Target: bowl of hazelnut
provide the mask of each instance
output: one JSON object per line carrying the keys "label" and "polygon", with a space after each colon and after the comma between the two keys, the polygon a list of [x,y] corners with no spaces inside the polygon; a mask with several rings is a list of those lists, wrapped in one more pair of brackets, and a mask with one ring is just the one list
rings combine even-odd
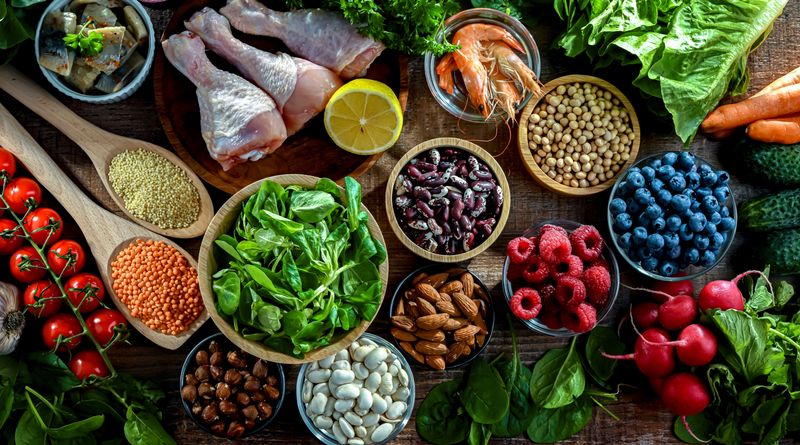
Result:
{"label": "bowl of hazelnut", "polygon": [[281,365],[263,360],[246,353],[227,340],[221,332],[200,341],[187,356],[182,367],[179,385],[182,403],[187,414],[200,428],[213,435],[224,438],[235,439],[249,436],[258,433],[270,424],[282,406],[285,393],[285,376]]}

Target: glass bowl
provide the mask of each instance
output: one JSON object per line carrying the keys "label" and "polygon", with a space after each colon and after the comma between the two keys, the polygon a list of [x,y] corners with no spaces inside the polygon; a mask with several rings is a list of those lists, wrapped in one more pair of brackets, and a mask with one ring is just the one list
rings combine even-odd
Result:
{"label": "glass bowl", "polygon": [[[396,356],[409,378],[409,396],[406,402],[408,408],[401,421],[396,424],[394,429],[384,441],[378,442],[373,442],[373,445],[382,445],[392,442],[406,426],[412,416],[415,400],[415,383],[413,374],[410,366],[408,362],[398,349],[388,341],[377,335],[369,333],[363,333],[358,339],[364,338],[368,339],[379,345],[387,348]],[[298,410],[303,421],[310,432],[322,443],[328,445],[338,445],[339,443],[333,435],[322,430],[313,424],[306,411],[306,406],[302,399],[302,390],[304,383],[306,374],[309,370],[311,363],[305,363],[301,367],[298,373],[296,387],[296,401]]]}
{"label": "glass bowl", "polygon": [[[453,269],[459,269],[464,272],[471,272],[476,283],[481,287],[491,300],[491,293],[489,289],[481,279],[466,267],[454,267],[442,264],[428,264],[417,269],[406,276],[397,286],[391,300],[389,310],[389,315],[390,319],[394,315],[396,306],[398,301],[406,290],[412,286],[411,283],[414,277],[423,272],[427,273],[431,275]],[[486,349],[492,338],[495,326],[496,312],[493,303],[489,303],[487,307],[485,320],[488,333],[486,337],[483,345],[472,351],[469,355],[460,357],[452,363],[447,365],[445,370],[457,368],[464,366],[471,362],[480,355]],[[432,369],[424,364],[419,363],[411,357],[399,346],[399,342],[396,338],[392,337],[393,342],[408,360],[428,370]]]}
{"label": "glass bowl", "polygon": [[[517,53],[523,61],[532,69],[538,80],[540,76],[541,64],[537,45],[527,28],[517,19],[497,10],[488,8],[475,8],[462,11],[450,17],[445,21],[444,26],[435,36],[437,42],[449,41],[456,30],[468,24],[477,23],[483,23],[497,25],[509,31],[525,50],[525,55]],[[462,120],[479,123],[490,122],[499,122],[509,117],[498,108],[486,119],[470,104],[460,73],[453,72],[455,86],[453,96],[439,87],[436,66],[438,59],[431,53],[426,53],[424,60],[424,70],[427,84],[432,95],[439,104],[452,115]],[[529,91],[516,107],[517,114],[522,110],[533,95]]]}
{"label": "glass bowl", "polygon": [[[618,189],[627,176],[631,169],[640,168],[646,165],[653,160],[661,158],[671,151],[667,151],[638,160],[626,173],[618,175],[617,180],[612,188],[607,209],[607,216],[608,226],[612,241],[616,249],[624,260],[640,273],[654,280],[672,282],[677,281],[690,280],[704,274],[716,266],[726,254],[732,244],[738,223],[738,216],[734,196],[729,184],[725,185],[728,189],[728,197],[725,203],[719,203],[728,209],[729,215],[734,221],[734,225],[724,243],[718,251],[714,262],[706,266],[695,266],[691,265],[683,269],[678,269],[676,274],[672,276],[666,276],[644,269],[639,261],[635,261],[629,256],[627,251],[621,247],[618,241],[618,236],[614,229],[614,219],[610,210],[610,203],[617,194]],[[720,171],[695,155],[695,166],[708,165],[716,172]],[[680,154],[679,150],[673,152]]]}
{"label": "glass bowl", "polygon": [[[611,286],[608,299],[605,307],[597,313],[596,326],[600,324],[612,310],[618,295],[620,284],[620,275],[617,261],[608,243],[604,242],[602,254],[602,259],[608,263]],[[530,330],[547,335],[566,338],[580,335],[586,332],[575,332],[565,328],[553,329],[540,322],[537,318],[526,320],[516,318]],[[560,226],[570,233],[584,224],[566,220],[549,220],[538,223],[527,230],[520,236],[528,237],[537,235],[544,225],[551,225]],[[514,292],[512,285],[507,276],[511,261],[506,256],[502,272],[502,285],[505,298],[509,304]],[[604,236],[604,241],[608,238]]]}
{"label": "glass bowl", "polygon": [[[185,377],[190,366],[195,364],[194,360],[197,353],[200,349],[207,346],[210,342],[215,340],[225,346],[228,351],[237,350],[241,350],[231,342],[221,333],[216,333],[200,341],[189,353],[183,363],[178,384],[178,393],[180,394],[185,382]],[[277,416],[285,399],[286,387],[285,375],[281,365],[273,362],[269,362],[269,368],[277,370],[278,384],[281,393],[279,399],[274,405],[273,412],[270,417],[257,425],[251,430],[242,435],[241,438],[252,436],[260,432],[268,426]],[[213,433],[210,428],[191,412],[191,405],[181,397],[180,401],[186,413],[199,428],[213,436],[225,438],[225,436],[220,436]]]}

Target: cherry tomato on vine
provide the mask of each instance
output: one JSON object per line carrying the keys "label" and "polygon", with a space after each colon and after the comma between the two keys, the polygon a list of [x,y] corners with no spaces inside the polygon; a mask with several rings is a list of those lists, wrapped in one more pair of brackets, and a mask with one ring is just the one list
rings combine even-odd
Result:
{"label": "cherry tomato on vine", "polygon": [[79,380],[85,380],[92,376],[103,377],[107,377],[110,373],[108,368],[99,352],[94,349],[85,349],[74,354],[68,365],[70,369]]}
{"label": "cherry tomato on vine", "polygon": [[41,279],[45,276],[46,272],[45,266],[36,250],[32,247],[26,246],[19,249],[11,255],[10,262],[10,270],[13,277],[20,282],[28,284]]}
{"label": "cherry tomato on vine", "polygon": [[0,219],[0,255],[9,255],[21,247],[23,241],[22,234],[17,225],[17,223],[9,219]]}
{"label": "cherry tomato on vine", "polygon": [[105,295],[105,290],[102,280],[97,276],[90,273],[81,273],[71,277],[64,285],[68,297],[73,306],[77,307],[81,313],[88,313],[94,311],[99,306]]}
{"label": "cherry tomato on vine", "polygon": [[119,325],[123,329],[127,330],[128,326],[125,317],[118,311],[113,309],[101,308],[89,315],[86,319],[87,328],[100,345],[107,346],[113,338],[115,333],[114,328]]}
{"label": "cherry tomato on vine", "polygon": [[[57,285],[52,280],[42,280],[30,284],[26,289],[23,296],[24,303],[37,318],[46,318],[56,313],[61,308],[62,302],[60,291]],[[35,305],[40,299],[45,299],[37,308]]]}
{"label": "cherry tomato on vine", "polygon": [[30,200],[35,201],[34,207],[41,203],[42,199],[42,191],[39,185],[33,179],[22,177],[20,178],[15,178],[8,182],[5,189],[4,197],[12,211],[21,216],[27,212],[27,208],[26,203]]}
{"label": "cherry tomato on vine", "polygon": [[[63,228],[63,221],[60,215],[55,211],[49,208],[41,207],[30,212],[24,221],[24,227],[31,236],[31,239],[38,245],[43,247],[47,240],[47,244],[51,244],[60,239]],[[51,225],[53,230],[51,236]]]}
{"label": "cherry tomato on vine", "polygon": [[50,247],[47,252],[47,259],[48,263],[55,273],[65,277],[71,276],[81,271],[85,264],[85,253],[83,247],[75,241],[66,239],[57,242]]}
{"label": "cherry tomato on vine", "polygon": [[13,155],[8,151],[2,147],[0,147],[0,172],[5,171],[9,179],[13,177],[16,171],[16,161]]}
{"label": "cherry tomato on vine", "polygon": [[[74,315],[66,313],[58,313],[47,319],[42,329],[42,336],[44,344],[48,350],[53,350],[56,346],[59,336],[63,339],[76,336],[82,332],[82,328],[79,321]],[[58,348],[60,352],[74,349],[81,343],[82,337],[75,337],[66,342],[62,341]]]}

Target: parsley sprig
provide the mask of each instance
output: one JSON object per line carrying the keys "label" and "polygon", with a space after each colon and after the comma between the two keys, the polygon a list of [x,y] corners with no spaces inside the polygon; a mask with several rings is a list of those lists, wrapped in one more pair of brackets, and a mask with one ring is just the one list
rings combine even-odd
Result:
{"label": "parsley sprig", "polygon": [[63,39],[66,46],[80,52],[83,56],[93,56],[99,54],[103,49],[103,42],[104,38],[102,34],[92,29],[86,30],[93,22],[93,20],[87,20],[77,33],[68,33]]}

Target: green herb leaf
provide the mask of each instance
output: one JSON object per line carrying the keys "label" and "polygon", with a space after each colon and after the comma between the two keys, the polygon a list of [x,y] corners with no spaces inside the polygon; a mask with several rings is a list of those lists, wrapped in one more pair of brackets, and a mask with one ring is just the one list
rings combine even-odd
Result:
{"label": "green herb leaf", "polygon": [[509,408],[509,396],[505,389],[504,383],[494,368],[482,358],[478,358],[472,364],[467,379],[467,383],[461,394],[461,400],[466,411],[475,422],[486,424],[492,424],[500,421],[506,414]]}
{"label": "green herb leaf", "polygon": [[213,290],[217,298],[220,311],[226,315],[232,315],[236,312],[240,302],[241,283],[238,275],[232,271],[228,271],[219,279],[213,281]]}
{"label": "green herb leaf", "polygon": [[534,366],[530,382],[531,397],[538,406],[545,408],[559,408],[570,404],[583,394],[586,382],[583,367],[576,351],[577,336],[571,342],[568,348],[551,349],[544,354]]}
{"label": "green herb leaf", "polygon": [[460,443],[467,439],[471,425],[471,421],[461,407],[459,400],[459,391],[462,383],[460,379],[455,379],[435,385],[425,398],[416,413],[416,421],[417,431],[423,439],[436,445],[448,445]]}
{"label": "green herb leaf", "polygon": [[55,428],[48,428],[47,433],[52,438],[61,440],[66,439],[76,439],[81,438],[93,432],[103,426],[105,419],[105,415],[95,415],[90,417],[78,420],[74,422]]}
{"label": "green herb leaf", "polygon": [[292,193],[290,203],[290,210],[302,221],[308,223],[315,223],[327,218],[337,205],[332,195],[323,191],[302,191]]}
{"label": "green herb leaf", "polygon": [[127,420],[124,426],[124,431],[125,437],[131,445],[176,445],[175,441],[164,429],[157,418],[152,413],[145,411],[137,411],[129,406],[126,416]]}
{"label": "green herb leaf", "polygon": [[487,445],[492,437],[492,434],[488,425],[481,424],[473,421],[470,426],[469,434],[467,440],[468,445]]}
{"label": "green herb leaf", "polygon": [[577,398],[572,403],[553,409],[544,408],[539,406],[534,408],[535,413],[532,420],[527,429],[527,435],[535,443],[552,443],[568,439],[580,431],[588,424],[592,417],[592,403],[587,396]]}

